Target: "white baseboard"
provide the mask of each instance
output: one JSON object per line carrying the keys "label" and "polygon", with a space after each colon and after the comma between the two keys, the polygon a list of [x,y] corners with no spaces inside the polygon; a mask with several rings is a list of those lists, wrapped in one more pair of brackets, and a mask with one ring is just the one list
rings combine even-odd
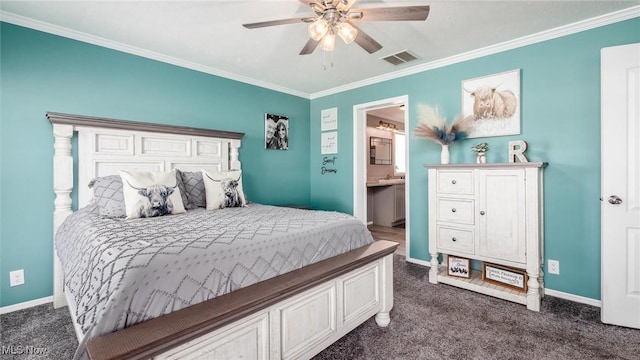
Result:
{"label": "white baseboard", "polygon": [[547,288],[544,289],[544,294],[550,296],[572,301],[589,305],[597,307],[601,307],[601,300],[598,300],[581,296],[563,292]]}
{"label": "white baseboard", "polygon": [[0,315],[32,307],[44,304],[53,302],[53,296],[50,296],[42,298],[33,300],[16,304],[3,307],[0,307]]}
{"label": "white baseboard", "polygon": [[430,267],[430,262],[423,260],[409,257],[408,255],[405,259],[405,261],[411,263],[420,265],[428,267]]}
{"label": "white baseboard", "polygon": [[[546,295],[563,299],[575,302],[589,305],[597,307],[601,307],[601,301],[594,299],[572,294],[551,289],[545,287],[544,292],[545,296]],[[408,257],[406,257],[405,260],[407,262],[416,264],[428,267],[430,267],[431,263],[424,260]]]}

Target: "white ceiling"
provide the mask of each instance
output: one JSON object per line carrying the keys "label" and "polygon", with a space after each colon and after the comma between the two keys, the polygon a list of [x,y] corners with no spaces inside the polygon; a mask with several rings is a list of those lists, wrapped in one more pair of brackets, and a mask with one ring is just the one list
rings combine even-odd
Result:
{"label": "white ceiling", "polygon": [[393,123],[397,125],[404,124],[404,111],[398,106],[388,106],[390,107],[385,107],[377,109],[367,111],[367,115],[372,115],[384,119]]}
{"label": "white ceiling", "polygon": [[[314,97],[333,90],[404,74],[470,52],[475,52],[500,44],[503,48],[527,41],[531,36],[552,29],[572,29],[566,26],[588,19],[597,24],[601,16],[614,19],[621,14],[627,18],[640,16],[640,1],[522,1],[488,1],[426,0],[420,1],[358,0],[352,8],[416,5],[430,5],[430,14],[426,21],[362,22],[358,25],[384,47],[379,52],[370,55],[356,44],[345,45],[338,38],[331,68],[331,55],[318,48],[313,54],[304,56],[298,54],[308,39],[306,24],[302,23],[249,30],[240,25],[246,23],[314,15],[307,6],[296,0],[255,1],[9,1],[1,0],[0,8],[3,21],[30,27],[210,73],[305,97]],[[379,58],[407,49],[417,55],[419,60],[399,66],[393,66]]]}

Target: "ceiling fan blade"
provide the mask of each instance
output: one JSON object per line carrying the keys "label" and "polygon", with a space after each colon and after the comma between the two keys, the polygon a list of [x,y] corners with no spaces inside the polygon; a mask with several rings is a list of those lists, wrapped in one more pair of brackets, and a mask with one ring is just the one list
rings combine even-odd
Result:
{"label": "ceiling fan blade", "polygon": [[352,26],[358,30],[358,33],[354,41],[365,50],[370,54],[375,52],[381,49],[382,45],[380,44],[361,29],[355,25],[351,23]]}
{"label": "ceiling fan blade", "polygon": [[255,23],[243,24],[244,28],[252,29],[272,26],[290,24],[302,22],[308,23],[313,21],[317,18],[313,17],[304,17],[302,18],[298,18],[284,19],[278,20],[259,22]]}
{"label": "ceiling fan blade", "polygon": [[350,13],[362,13],[362,17],[357,19],[357,17],[350,19],[356,21],[425,21],[429,13],[430,7],[426,5],[424,6],[415,6],[393,7],[350,10]]}
{"label": "ceiling fan blade", "polygon": [[317,46],[318,46],[319,42],[310,38],[308,42],[305,45],[299,54],[300,55],[305,55],[313,53]]}

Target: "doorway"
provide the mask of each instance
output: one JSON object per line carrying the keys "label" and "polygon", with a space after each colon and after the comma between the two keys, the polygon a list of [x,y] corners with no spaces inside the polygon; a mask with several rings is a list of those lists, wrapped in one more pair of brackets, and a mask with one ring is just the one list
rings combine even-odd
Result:
{"label": "doorway", "polygon": [[[364,223],[368,222],[368,207],[369,203],[367,181],[367,167],[371,158],[369,139],[367,135],[367,117],[370,112],[377,113],[384,112],[384,108],[398,108],[401,106],[408,110],[409,108],[408,96],[405,95],[396,97],[363,104],[355,105],[353,109],[354,113],[354,147],[353,151],[354,157],[353,161],[354,165],[354,197],[353,201],[354,207],[354,215]],[[404,248],[408,250],[409,246],[410,213],[409,215],[410,204],[410,200],[404,191],[404,205],[403,209],[405,222],[404,234],[398,234],[398,230],[391,233],[383,231],[372,231],[375,239],[387,239],[392,236],[396,239],[404,238]],[[405,140],[404,157],[405,161],[404,188],[408,190],[410,185],[409,156],[409,137],[406,135]],[[408,111],[403,111],[402,121],[406,128],[408,124]],[[409,257],[409,253],[405,251],[404,255]]]}

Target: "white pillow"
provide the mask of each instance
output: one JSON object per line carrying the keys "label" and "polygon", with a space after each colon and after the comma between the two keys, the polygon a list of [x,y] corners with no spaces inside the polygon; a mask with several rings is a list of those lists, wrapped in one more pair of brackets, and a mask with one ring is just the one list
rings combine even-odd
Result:
{"label": "white pillow", "polygon": [[136,172],[120,171],[120,175],[122,180],[126,213],[128,219],[160,216],[170,214],[177,214],[186,212],[178,186],[176,176],[176,170],[166,172]]}
{"label": "white pillow", "polygon": [[241,170],[221,171],[210,172],[202,170],[206,196],[206,209],[209,210],[221,209],[227,207],[242,207],[246,206],[246,198],[243,191],[242,184],[242,175]]}

